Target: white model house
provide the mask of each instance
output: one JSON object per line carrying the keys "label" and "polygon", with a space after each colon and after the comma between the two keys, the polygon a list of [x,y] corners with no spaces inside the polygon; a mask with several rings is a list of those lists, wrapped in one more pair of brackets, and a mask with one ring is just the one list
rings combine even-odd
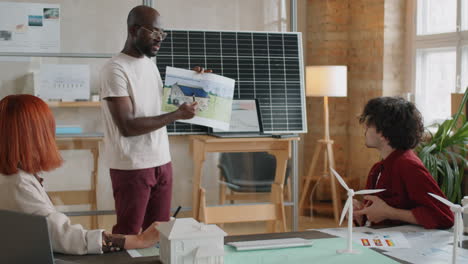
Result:
{"label": "white model house", "polygon": [[198,102],[198,109],[201,111],[208,110],[210,97],[208,93],[201,87],[197,87],[185,85],[180,84],[176,83],[171,85],[170,103],[176,105],[180,105],[184,103],[191,103],[195,101]]}
{"label": "white model house", "polygon": [[157,228],[160,232],[160,260],[165,264],[222,264],[224,261],[224,238],[227,234],[216,225],[207,225],[198,222],[192,218],[182,218],[178,219],[173,219],[169,222],[161,223]]}

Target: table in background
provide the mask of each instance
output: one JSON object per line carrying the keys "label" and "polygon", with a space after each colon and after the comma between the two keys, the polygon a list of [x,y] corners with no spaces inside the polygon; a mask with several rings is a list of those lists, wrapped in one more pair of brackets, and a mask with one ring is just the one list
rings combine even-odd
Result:
{"label": "table in background", "polygon": [[[195,219],[208,224],[213,223],[213,224],[257,221],[268,221],[268,232],[275,232],[277,223],[279,223],[281,232],[286,232],[286,224],[283,192],[286,172],[287,163],[291,155],[291,149],[292,141],[299,140],[299,137],[285,138],[260,137],[246,138],[220,138],[211,136],[197,135],[190,137],[191,143],[191,150],[194,166],[192,204],[192,212]],[[274,183],[272,185],[269,203],[263,204],[220,206],[206,207],[205,192],[201,185],[203,164],[206,158],[207,152],[225,152],[229,153],[238,152],[267,152],[276,157],[276,170]]]}

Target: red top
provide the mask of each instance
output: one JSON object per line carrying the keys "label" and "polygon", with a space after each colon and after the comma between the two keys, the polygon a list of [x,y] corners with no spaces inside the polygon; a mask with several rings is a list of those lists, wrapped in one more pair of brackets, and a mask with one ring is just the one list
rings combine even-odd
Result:
{"label": "red top", "polygon": [[[375,164],[370,170],[367,182],[366,189],[386,189],[385,191],[375,194],[386,202],[389,206],[400,209],[411,210],[417,221],[421,225],[425,228],[430,229],[438,228],[443,229],[452,227],[454,223],[454,216],[450,208],[427,194],[430,192],[445,198],[445,196],[441,191],[436,182],[420,160],[412,150],[395,150],[385,159]],[[377,224],[390,225],[401,224],[404,222],[391,220],[385,220]],[[375,184],[380,171],[381,174],[376,186]]]}

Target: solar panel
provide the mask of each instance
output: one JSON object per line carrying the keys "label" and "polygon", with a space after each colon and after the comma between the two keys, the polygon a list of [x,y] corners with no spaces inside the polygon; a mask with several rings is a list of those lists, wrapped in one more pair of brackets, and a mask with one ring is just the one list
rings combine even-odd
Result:
{"label": "solar panel", "polygon": [[[306,133],[306,123],[303,74],[302,45],[301,34],[296,32],[286,33],[275,32],[217,31],[182,30],[167,30],[168,36],[164,41],[158,53],[156,61],[162,77],[164,78],[166,66],[170,66],[187,69],[191,69],[196,66],[202,66],[208,69],[213,69],[214,73],[235,79],[234,99],[259,99],[265,133]],[[207,133],[207,127],[176,122],[166,127],[170,134],[202,134]]]}

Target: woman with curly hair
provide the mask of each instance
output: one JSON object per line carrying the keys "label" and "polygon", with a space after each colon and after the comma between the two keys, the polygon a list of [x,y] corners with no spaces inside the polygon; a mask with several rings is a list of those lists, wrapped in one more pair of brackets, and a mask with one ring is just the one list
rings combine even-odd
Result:
{"label": "woman with curly hair", "polygon": [[159,240],[159,232],[155,229],[158,223],[155,222],[143,232],[137,235],[123,235],[111,234],[102,230],[86,230],[80,225],[72,225],[68,217],[55,209],[44,189],[42,183],[43,179],[39,176],[42,172],[51,171],[61,166],[62,159],[55,143],[55,121],[52,113],[46,103],[37,97],[30,95],[10,95],[0,100],[0,209],[21,212],[46,217],[54,251],[67,254],[97,254],[125,249],[144,248],[152,246]]}
{"label": "woman with curly hair", "polygon": [[359,225],[363,225],[368,219],[372,224],[395,225],[407,223],[417,224],[429,229],[436,228],[448,228],[453,226],[454,217],[449,207],[429,196],[428,192],[445,197],[435,181],[416,154],[412,150],[420,141],[424,131],[422,117],[414,104],[397,97],[380,97],[369,100],[358,120],[365,126],[365,143],[368,148],[374,148],[379,151],[382,159],[372,167],[368,176],[366,189],[384,189],[386,190],[375,195],[364,196],[364,202],[353,200],[354,212],[354,220]]}

